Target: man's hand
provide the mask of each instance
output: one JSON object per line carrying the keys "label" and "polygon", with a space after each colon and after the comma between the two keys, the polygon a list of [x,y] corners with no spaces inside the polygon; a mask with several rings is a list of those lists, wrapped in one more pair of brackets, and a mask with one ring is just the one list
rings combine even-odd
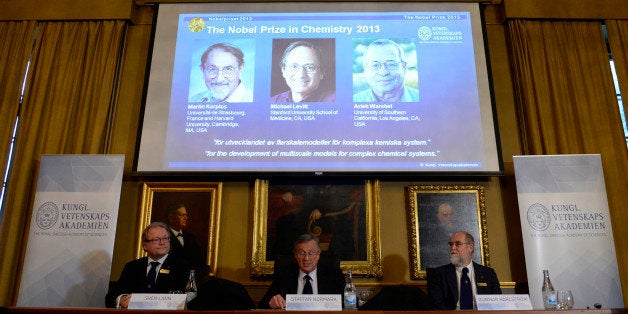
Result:
{"label": "man's hand", "polygon": [[120,297],[119,304],[120,308],[127,308],[131,298],[131,294],[126,294],[128,295],[123,295]]}
{"label": "man's hand", "polygon": [[286,305],[286,302],[284,298],[279,294],[273,296],[269,302],[269,305],[271,309],[285,309]]}

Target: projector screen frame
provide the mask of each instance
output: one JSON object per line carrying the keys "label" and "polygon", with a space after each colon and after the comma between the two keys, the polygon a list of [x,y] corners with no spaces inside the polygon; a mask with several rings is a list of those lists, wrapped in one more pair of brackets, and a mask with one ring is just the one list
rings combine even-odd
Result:
{"label": "projector screen frame", "polygon": [[[182,171],[172,170],[160,170],[156,171],[138,170],[138,165],[140,157],[140,151],[148,93],[148,89],[151,72],[155,40],[154,42],[160,8],[160,4],[156,5],[150,43],[141,113],[142,120],[140,121],[133,165],[133,176],[154,177],[160,177],[164,178],[184,176],[189,177],[197,177],[222,178],[232,180],[236,180],[256,178],[269,179],[277,178],[300,177],[313,179],[322,178],[380,178],[386,180],[405,180],[411,177],[419,177],[423,179],[436,178],[440,179],[444,177],[448,179],[475,177],[490,177],[503,175],[503,164],[495,104],[489,54],[487,45],[484,18],[484,12],[478,2],[478,9],[482,41],[482,49],[485,66],[487,89],[491,119],[492,133],[494,137],[495,155],[497,162],[497,169],[476,171],[469,170],[455,171],[425,171],[421,170],[411,171],[370,171],[366,170],[338,171],[329,170],[321,171],[314,170],[310,171],[299,170],[291,171],[250,171],[246,170],[226,171],[201,170],[197,171],[189,170]],[[361,1],[346,1],[340,3],[354,6]],[[291,1],[280,4],[295,4],[300,5],[305,3],[298,1]],[[209,5],[221,5],[225,3],[203,3]],[[398,4],[408,5],[406,2],[394,2]],[[323,1],[317,3],[329,5]],[[363,3],[370,3],[368,0]]]}

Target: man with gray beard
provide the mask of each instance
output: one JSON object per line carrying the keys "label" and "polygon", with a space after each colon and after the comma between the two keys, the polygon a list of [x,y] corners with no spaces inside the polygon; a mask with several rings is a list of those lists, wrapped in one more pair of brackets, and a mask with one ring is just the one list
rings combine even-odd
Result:
{"label": "man with gray beard", "polygon": [[433,300],[437,308],[445,310],[464,309],[473,309],[478,307],[475,304],[473,296],[477,294],[500,294],[502,293],[497,275],[493,269],[477,263],[472,260],[472,256],[474,249],[474,239],[472,235],[465,231],[460,231],[453,234],[450,238],[448,243],[449,247],[450,264],[444,265],[439,267],[427,269],[427,286],[428,294]]}

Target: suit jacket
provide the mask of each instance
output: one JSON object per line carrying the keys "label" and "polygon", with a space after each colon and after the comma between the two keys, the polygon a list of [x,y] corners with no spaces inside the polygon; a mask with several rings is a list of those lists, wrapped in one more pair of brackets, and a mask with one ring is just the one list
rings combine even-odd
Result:
{"label": "suit jacket", "polygon": [[[297,294],[299,269],[296,263],[295,263],[283,268],[280,272],[276,273],[273,282],[264,296],[260,301],[258,305],[259,309],[270,309],[269,303],[273,296],[279,294],[285,299],[286,294]],[[340,269],[319,264],[317,267],[317,276],[318,294],[343,294],[345,283],[344,275]]]}
{"label": "suit jacket", "polygon": [[[427,268],[427,286],[428,294],[433,300],[437,309],[449,310],[455,310],[458,299],[458,282],[455,267],[452,263],[435,268]],[[493,269],[473,262],[475,281],[477,294],[500,294],[502,293],[497,275]]]}
{"label": "suit jacket", "polygon": [[183,238],[185,246],[182,245],[171,231],[171,239],[170,243],[171,247],[170,254],[177,255],[187,260],[191,264],[196,267],[206,264],[206,258],[203,257],[201,253],[201,249],[196,240],[194,234],[187,232],[183,232]]}
{"label": "suit jacket", "polygon": [[[146,293],[145,286],[148,262],[148,258],[144,257],[127,263],[124,268],[117,282],[111,286],[105,298],[107,307],[116,307],[116,300],[118,296],[122,294],[141,293]],[[161,268],[157,276],[155,285],[150,293],[168,293],[175,290],[184,291],[186,286],[189,275],[189,271],[192,269],[191,265],[184,260],[172,255],[168,255]]]}

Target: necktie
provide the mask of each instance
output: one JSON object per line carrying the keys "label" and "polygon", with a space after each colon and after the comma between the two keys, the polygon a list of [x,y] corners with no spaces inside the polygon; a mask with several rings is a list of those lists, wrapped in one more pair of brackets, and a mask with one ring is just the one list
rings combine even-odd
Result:
{"label": "necktie", "polygon": [[473,302],[471,282],[468,274],[469,270],[466,267],[462,269],[462,274],[460,282],[460,309],[473,309]]}
{"label": "necktie", "polygon": [[176,236],[177,240],[181,243],[182,246],[184,246],[184,240],[182,232],[178,233]]}
{"label": "necktie", "polygon": [[312,287],[311,282],[310,282],[312,278],[309,275],[305,275],[303,278],[305,282],[302,294],[313,294],[313,290]]}
{"label": "necktie", "polygon": [[156,280],[157,274],[156,270],[157,266],[161,263],[154,261],[150,263],[151,267],[146,277],[146,289],[149,293],[153,288]]}

